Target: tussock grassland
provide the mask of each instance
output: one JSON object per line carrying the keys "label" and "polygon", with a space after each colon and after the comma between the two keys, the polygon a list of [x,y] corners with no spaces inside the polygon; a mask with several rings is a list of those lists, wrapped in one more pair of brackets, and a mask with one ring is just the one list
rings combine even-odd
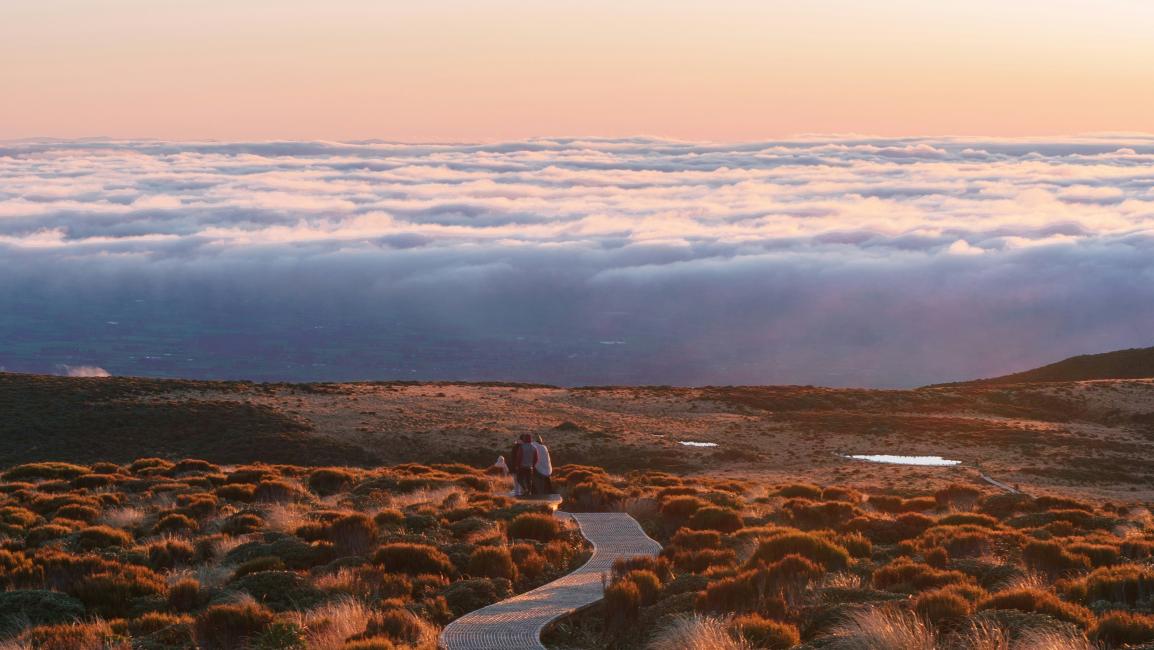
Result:
{"label": "tussock grassland", "polygon": [[[552,629],[548,641],[556,648],[598,647],[620,650],[675,647],[714,648],[836,648],[845,650],[1111,648],[1154,642],[1154,534],[1147,505],[1092,502],[1067,497],[1010,495],[974,484],[947,485],[928,493],[883,494],[853,486],[749,482],[741,486],[725,479],[681,479],[662,472],[638,472],[617,476],[592,467],[563,467],[556,482],[565,489],[565,507],[623,509],[636,513],[647,532],[665,545],[660,557],[619,562],[608,582],[606,602]],[[696,519],[697,513],[715,510],[726,512]]]}
{"label": "tussock grassland", "polygon": [[579,536],[535,505],[496,495],[505,484],[465,465],[406,465],[375,469],[260,464],[225,466],[197,459],[177,461],[146,457],[126,464],[41,462],[8,467],[0,475],[0,649],[303,650],[434,648],[441,626],[462,614],[564,575],[581,563],[588,552]]}

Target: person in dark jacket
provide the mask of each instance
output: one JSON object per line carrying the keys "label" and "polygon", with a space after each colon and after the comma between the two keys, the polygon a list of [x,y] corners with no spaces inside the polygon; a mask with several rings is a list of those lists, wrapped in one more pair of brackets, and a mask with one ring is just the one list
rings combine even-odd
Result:
{"label": "person in dark jacket", "polygon": [[513,449],[513,461],[512,465],[517,483],[521,489],[520,496],[524,497],[533,495],[534,469],[538,460],[537,451],[532,442],[530,434],[522,434],[519,441]]}

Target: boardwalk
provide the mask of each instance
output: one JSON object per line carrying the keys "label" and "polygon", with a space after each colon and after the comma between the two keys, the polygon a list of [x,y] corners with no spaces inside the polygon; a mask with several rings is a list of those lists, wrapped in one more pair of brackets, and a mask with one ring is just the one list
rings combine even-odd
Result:
{"label": "boardwalk", "polygon": [[572,514],[558,513],[576,520],[583,534],[594,546],[593,554],[587,563],[572,573],[536,589],[470,613],[451,623],[442,632],[440,646],[444,650],[544,650],[539,634],[547,624],[597,601],[602,598],[602,576],[610,572],[614,559],[639,555],[654,555],[660,551],[660,545],[645,534],[633,518],[623,513],[586,513]]}

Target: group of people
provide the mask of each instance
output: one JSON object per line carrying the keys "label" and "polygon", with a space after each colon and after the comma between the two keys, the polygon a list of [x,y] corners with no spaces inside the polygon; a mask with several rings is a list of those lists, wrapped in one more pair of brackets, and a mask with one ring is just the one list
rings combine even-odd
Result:
{"label": "group of people", "polygon": [[514,481],[514,496],[522,497],[548,495],[553,493],[551,482],[552,466],[549,449],[544,443],[542,436],[538,434],[535,442],[530,434],[519,435],[509,454],[498,458],[495,467],[506,473],[512,474]]}

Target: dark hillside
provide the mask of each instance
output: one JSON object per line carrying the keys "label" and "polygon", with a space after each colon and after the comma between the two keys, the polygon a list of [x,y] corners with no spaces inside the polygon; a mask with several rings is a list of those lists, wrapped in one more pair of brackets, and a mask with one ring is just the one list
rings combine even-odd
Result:
{"label": "dark hillside", "polygon": [[1115,379],[1131,379],[1154,378],[1154,347],[1122,350],[1097,354],[1075,356],[1058,362],[1030,370],[994,378],[978,380],[970,383],[999,384],[1038,382],[1060,382]]}
{"label": "dark hillside", "polygon": [[311,435],[311,427],[270,407],[236,400],[169,398],[170,392],[207,388],[241,395],[262,390],[261,385],[238,382],[201,382],[119,378],[71,378],[0,373],[0,465],[62,458],[85,463],[101,459],[122,463],[139,456],[153,454],[168,457],[199,457],[222,463],[263,462],[366,465],[377,461],[361,447]]}

